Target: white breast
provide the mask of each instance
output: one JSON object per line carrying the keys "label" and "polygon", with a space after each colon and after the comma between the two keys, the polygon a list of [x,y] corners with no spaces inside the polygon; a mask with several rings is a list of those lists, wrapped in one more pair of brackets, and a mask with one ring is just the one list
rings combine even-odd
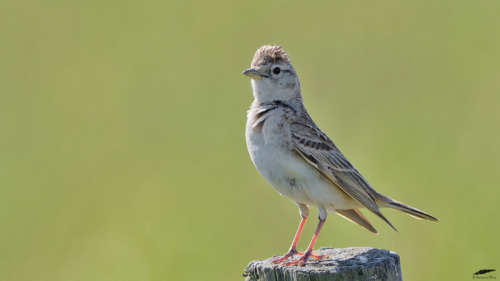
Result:
{"label": "white breast", "polygon": [[[321,206],[327,209],[351,209],[359,206],[359,204],[327,178],[318,170],[307,162],[297,153],[292,144],[289,129],[290,121],[286,120],[290,110],[286,108],[276,108],[260,116],[251,110],[248,115],[246,130],[246,139],[248,151],[255,166],[261,175],[281,194],[297,202],[309,205]],[[256,124],[257,119],[261,122]]]}

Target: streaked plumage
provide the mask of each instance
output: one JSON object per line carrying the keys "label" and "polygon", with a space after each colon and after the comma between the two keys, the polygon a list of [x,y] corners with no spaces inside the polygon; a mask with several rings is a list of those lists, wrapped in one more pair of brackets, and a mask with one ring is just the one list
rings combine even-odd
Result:
{"label": "streaked plumage", "polygon": [[[288,264],[304,264],[310,256],[315,257],[311,253],[315,238],[326,218],[327,211],[334,212],[362,226],[372,232],[378,233],[358,209],[365,207],[395,229],[380,211],[379,207],[388,207],[400,210],[418,218],[433,220],[437,219],[419,210],[389,198],[376,192],[333,143],[316,125],[310,117],[303,105],[299,80],[286,52],[277,46],[263,46],[256,51],[250,68],[242,73],[252,78],[252,86],[255,99],[248,111],[246,133],[247,146],[251,159],[259,172],[279,193],[292,199],[298,206],[304,222],[308,215],[308,206],[317,206],[320,223],[307,252],[299,259]],[[290,250],[283,258],[287,258],[296,253],[295,247],[301,228],[300,226]],[[279,263],[284,259],[278,259]]]}

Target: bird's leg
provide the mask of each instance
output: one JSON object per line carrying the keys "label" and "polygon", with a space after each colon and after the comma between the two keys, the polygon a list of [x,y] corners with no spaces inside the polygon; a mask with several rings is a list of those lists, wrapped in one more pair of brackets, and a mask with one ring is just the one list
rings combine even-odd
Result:
{"label": "bird's leg", "polygon": [[318,226],[306,251],[300,258],[285,263],[285,265],[298,265],[302,266],[306,264],[308,259],[311,258],[318,260],[320,260],[328,256],[326,255],[317,255],[312,252],[314,244],[322,227],[326,220],[326,217],[323,221],[320,216]]}
{"label": "bird's leg", "polygon": [[284,256],[275,258],[271,261],[275,264],[279,263],[291,257],[296,254],[300,255],[304,254],[302,253],[297,251],[296,248],[299,239],[304,225],[307,219],[309,212],[307,205],[301,203],[295,202],[299,208],[299,211],[301,216],[301,220],[299,226],[295,235],[293,241],[289,250]]}
{"label": "bird's leg", "polygon": [[303,253],[297,251],[296,248],[298,241],[304,225],[307,219],[307,216],[303,217],[302,216],[299,226],[295,235],[293,241],[289,250],[285,255],[281,257],[277,257],[272,260],[273,263],[276,264],[281,262],[296,254],[302,255]]}

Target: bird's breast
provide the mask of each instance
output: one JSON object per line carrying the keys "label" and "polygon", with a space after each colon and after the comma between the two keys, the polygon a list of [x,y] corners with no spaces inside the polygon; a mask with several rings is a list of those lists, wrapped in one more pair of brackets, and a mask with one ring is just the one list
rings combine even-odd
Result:
{"label": "bird's breast", "polygon": [[[308,179],[318,177],[318,171],[305,161],[301,157],[294,148],[291,139],[289,126],[290,122],[281,114],[268,114],[264,120],[261,116],[249,114],[249,117],[247,121],[246,134],[247,147],[253,163],[261,175],[281,194],[300,202],[309,201],[308,198],[304,198],[305,194],[303,188]],[[254,123],[259,119],[259,123]]]}
{"label": "bird's breast", "polygon": [[258,171],[266,180],[271,186],[281,194],[288,197],[294,201],[310,205],[323,206],[330,209],[333,206],[354,207],[359,205],[343,191],[342,191],[316,168],[310,164],[295,150],[290,133],[290,127],[291,121],[283,117],[287,113],[272,110],[263,115],[250,111],[248,115],[246,130],[246,137],[247,147],[252,161]]}

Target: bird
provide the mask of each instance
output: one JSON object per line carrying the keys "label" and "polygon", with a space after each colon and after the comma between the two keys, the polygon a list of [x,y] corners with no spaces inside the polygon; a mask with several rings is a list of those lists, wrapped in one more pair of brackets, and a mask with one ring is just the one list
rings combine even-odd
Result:
{"label": "bird", "polygon": [[[286,51],[279,45],[265,45],[256,50],[249,69],[244,70],[242,74],[250,77],[254,99],[247,113],[245,136],[248,151],[251,159],[257,170],[276,191],[292,200],[298,207],[301,218],[298,228],[288,252],[271,260],[275,264],[304,266],[310,259],[321,260],[327,257],[313,252],[313,248],[320,231],[326,220],[328,212],[337,214],[357,224],[374,233],[379,233],[361,212],[359,208],[366,208],[389,225],[393,230],[398,231],[381,212],[379,208],[386,207],[401,211],[419,219],[438,221],[438,219],[424,212],[378,193],[340,151],[327,135],[323,133],[310,117],[303,103],[299,79]],[[310,205],[318,209],[318,225],[306,251],[302,252],[297,251],[297,243],[309,214]]]}

